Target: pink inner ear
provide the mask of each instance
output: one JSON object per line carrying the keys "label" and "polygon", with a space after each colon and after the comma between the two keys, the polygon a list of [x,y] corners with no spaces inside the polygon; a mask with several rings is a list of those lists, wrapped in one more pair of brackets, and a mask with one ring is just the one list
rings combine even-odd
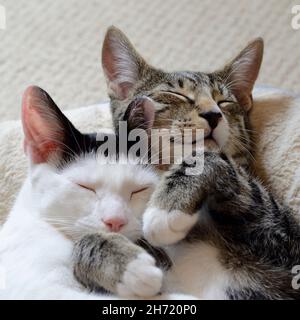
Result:
{"label": "pink inner ear", "polygon": [[155,107],[153,102],[150,98],[146,97],[145,96],[145,101],[143,107],[144,111],[144,115],[145,121],[147,125],[147,131],[151,130],[153,126],[155,115]]}
{"label": "pink inner ear", "polygon": [[119,39],[120,35],[117,35],[113,32],[109,32],[106,36],[104,40],[102,51],[102,65],[106,76],[109,81],[109,87],[118,99],[123,100],[127,98],[129,93],[133,86],[133,84],[130,80],[130,76],[134,72],[129,62],[131,61],[130,54],[120,38]]}
{"label": "pink inner ear", "polygon": [[51,154],[56,151],[59,146],[58,143],[53,141],[54,135],[53,128],[51,128],[51,120],[46,121],[40,113],[43,112],[43,108],[47,108],[43,99],[43,93],[40,88],[34,87],[29,87],[25,92],[23,97],[22,110],[22,118],[23,128],[25,136],[24,145],[25,152],[30,156],[32,162],[36,164],[47,162]]}
{"label": "pink inner ear", "polygon": [[128,82],[118,83],[120,84],[114,84],[112,81],[109,86],[110,86],[110,88],[114,93],[116,97],[120,100],[124,100],[127,98],[130,91],[132,87],[132,84]]}
{"label": "pink inner ear", "polygon": [[152,128],[155,116],[155,108],[153,100],[145,96],[138,98],[134,100],[130,106],[131,110],[130,109],[130,114],[128,119],[129,125],[130,125],[135,129],[143,129],[149,132]]}
{"label": "pink inner ear", "polygon": [[124,81],[119,83],[115,83],[113,82],[117,80],[118,75],[118,71],[116,67],[117,61],[116,61],[112,51],[108,51],[113,49],[111,49],[105,47],[103,50],[102,62],[104,71],[109,81],[109,84],[110,88],[114,93],[118,99],[123,100],[127,98],[130,91],[132,87],[132,83]]}

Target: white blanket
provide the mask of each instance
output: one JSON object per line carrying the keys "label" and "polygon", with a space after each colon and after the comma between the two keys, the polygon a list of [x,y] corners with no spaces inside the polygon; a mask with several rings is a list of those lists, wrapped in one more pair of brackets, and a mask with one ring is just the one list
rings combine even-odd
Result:
{"label": "white blanket", "polygon": [[251,113],[251,122],[256,135],[255,144],[255,169],[256,173],[265,183],[278,196],[294,209],[300,222],[300,97],[276,89],[268,88],[257,88],[254,92],[254,107]]}

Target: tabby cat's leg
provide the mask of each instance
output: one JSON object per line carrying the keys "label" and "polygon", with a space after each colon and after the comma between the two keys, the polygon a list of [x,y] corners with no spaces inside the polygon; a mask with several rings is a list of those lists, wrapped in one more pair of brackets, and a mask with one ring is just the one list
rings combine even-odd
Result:
{"label": "tabby cat's leg", "polygon": [[75,243],[73,255],[74,261],[74,275],[79,282],[89,289],[98,291],[102,289],[119,295],[123,297],[149,297],[157,295],[161,290],[163,274],[161,270],[155,266],[155,259],[143,249],[136,245],[120,234],[106,233],[101,234],[92,234],[84,236],[82,239]]}
{"label": "tabby cat's leg", "polygon": [[216,186],[219,190],[223,189],[222,194],[225,197],[235,191],[236,185],[235,180],[231,171],[231,167],[219,154],[211,152],[204,152],[204,167],[202,171],[197,174],[187,174],[187,170],[192,167],[189,161],[185,161],[181,164],[175,166],[164,175],[151,198],[147,209],[144,214],[144,237],[152,244],[158,246],[173,244],[185,238],[190,229],[196,224],[199,218],[199,211],[205,198],[216,191]]}

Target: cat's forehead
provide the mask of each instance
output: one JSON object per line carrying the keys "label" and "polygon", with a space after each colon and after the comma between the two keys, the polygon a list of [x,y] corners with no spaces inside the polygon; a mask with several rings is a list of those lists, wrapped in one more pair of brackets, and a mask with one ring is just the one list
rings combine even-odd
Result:
{"label": "cat's forehead", "polygon": [[200,92],[204,91],[211,86],[211,79],[207,74],[187,71],[183,71],[179,72],[164,73],[159,84],[159,86],[175,90],[184,91],[196,91]]}
{"label": "cat's forehead", "polygon": [[124,188],[124,185],[128,186],[141,185],[147,185],[151,186],[157,183],[158,179],[158,176],[154,170],[150,167],[145,166],[133,159],[121,156],[117,159],[113,157],[108,158],[101,155],[91,154],[82,155],[66,165],[60,173],[71,180],[81,183],[87,183],[92,185],[116,190]]}
{"label": "cat's forehead", "polygon": [[199,102],[202,100],[206,100],[211,98],[218,94],[225,96],[230,96],[231,94],[223,79],[219,75],[218,73],[212,73],[208,74],[200,72],[182,71],[184,72],[180,72],[164,73],[161,77],[161,81],[157,82],[155,86],[155,91],[171,91],[182,94],[194,101]]}
{"label": "cat's forehead", "polygon": [[178,87],[182,89],[197,89],[201,90],[206,88],[210,86],[211,84],[211,80],[208,74],[203,73],[199,72],[183,71],[179,72],[168,73],[167,77],[169,80],[169,84],[173,85],[174,87]]}

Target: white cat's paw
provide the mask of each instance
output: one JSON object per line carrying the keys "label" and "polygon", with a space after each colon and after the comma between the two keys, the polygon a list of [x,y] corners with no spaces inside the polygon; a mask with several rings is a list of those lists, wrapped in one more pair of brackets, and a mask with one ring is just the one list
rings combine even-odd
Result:
{"label": "white cat's paw", "polygon": [[155,296],[160,292],[162,286],[163,276],[163,272],[159,268],[155,266],[155,261],[153,257],[146,253],[140,253],[136,259],[130,262],[127,266],[126,270],[123,275],[122,280],[117,286],[117,294],[123,297],[130,298],[136,297],[139,298],[147,298]]}
{"label": "white cat's paw", "polygon": [[198,214],[189,215],[179,210],[168,211],[159,209],[154,207],[149,207],[145,212],[143,218],[143,230],[144,236],[152,245],[156,246],[160,246],[173,244],[185,238],[190,229],[195,225],[198,219]]}

